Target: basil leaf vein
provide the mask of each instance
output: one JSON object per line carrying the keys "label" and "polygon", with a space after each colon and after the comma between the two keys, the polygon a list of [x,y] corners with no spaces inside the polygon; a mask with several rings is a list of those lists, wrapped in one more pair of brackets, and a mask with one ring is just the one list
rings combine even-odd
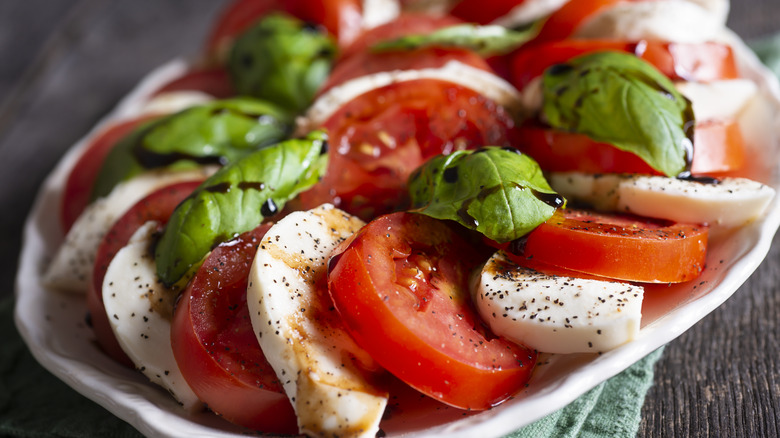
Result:
{"label": "basil leaf vein", "polygon": [[327,165],[327,136],[321,131],[315,131],[305,138],[289,140],[267,148],[256,151],[223,168],[203,183],[175,209],[155,250],[157,273],[166,286],[176,283],[216,245],[253,228],[282,209],[287,201],[314,185],[324,173]]}
{"label": "basil leaf vein", "polygon": [[292,16],[281,13],[273,13],[260,20],[257,24],[239,36],[232,48],[228,61],[228,70],[237,93],[267,100],[294,113],[301,113],[311,104],[318,89],[328,77],[337,52],[336,43],[327,33],[312,27]]}
{"label": "basil leaf vein", "polygon": [[92,194],[93,199],[107,195],[115,185],[148,169],[173,166],[182,167],[204,164],[227,164],[255,150],[278,142],[288,137],[292,129],[293,117],[271,103],[249,98],[234,98],[216,101],[186,109],[182,111],[142,125],[117,143],[108,154],[98,174]]}
{"label": "basil leaf vein", "polygon": [[443,28],[428,34],[418,34],[405,36],[397,39],[377,43],[371,48],[375,52],[379,52],[403,50],[411,50],[428,47],[452,47],[468,49],[486,57],[508,53],[524,44],[538,34],[540,27],[538,22],[522,30],[513,30],[497,25],[487,25],[463,24]]}
{"label": "basil leaf vein", "polygon": [[546,70],[543,77],[543,91],[544,97],[543,114],[550,126],[559,129],[584,134],[596,141],[608,143],[617,148],[637,155],[655,169],[668,176],[675,176],[687,170],[692,157],[694,117],[691,104],[674,86],[671,81],[649,64],[633,55],[619,52],[600,52],[574,58],[567,63],[553,66]]}
{"label": "basil leaf vein", "polygon": [[551,189],[537,163],[528,156],[515,150],[492,146],[470,151],[459,151],[446,156],[435,157],[424,164],[410,176],[409,189],[414,211],[439,219],[453,220],[470,229],[478,231],[490,239],[500,242],[510,241],[523,236],[551,217],[556,209],[565,205],[565,200]]}

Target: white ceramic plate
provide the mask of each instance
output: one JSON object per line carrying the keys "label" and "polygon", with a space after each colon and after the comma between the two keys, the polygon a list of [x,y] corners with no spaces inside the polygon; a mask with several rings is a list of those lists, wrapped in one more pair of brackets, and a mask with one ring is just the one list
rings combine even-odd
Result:
{"label": "white ceramic plate", "polygon": [[[42,186],[26,225],[16,287],[15,321],[22,336],[38,361],[74,389],[95,401],[148,436],[195,437],[201,436],[222,437],[246,436],[247,432],[208,413],[188,414],[165,392],[148,383],[142,375],[116,364],[99,350],[90,329],[85,324],[86,305],[83,296],[65,295],[47,290],[40,283],[41,273],[62,238],[57,219],[58,205],[66,175],[89,138],[106,122],[136,114],[149,94],[160,84],[180,74],[187,64],[179,59],[164,66],[152,73],[91,133],[68,153]],[[726,237],[716,238],[711,244],[705,272],[696,283],[666,287],[654,293],[648,292],[643,307],[643,326],[638,338],[629,344],[601,355],[581,354],[548,356],[537,369],[529,387],[513,399],[490,411],[468,414],[410,395],[381,426],[389,436],[408,434],[418,437],[446,434],[461,437],[479,436],[486,438],[506,434],[564,406],[593,387],[625,369],[652,351],[674,339],[730,297],[758,266],[768,252],[774,234],[780,224],[780,205],[775,198],[766,217]],[[755,146],[763,154],[758,167],[749,171],[751,176],[780,190],[780,179],[776,173],[780,144],[779,88],[776,79],[767,72],[741,43],[736,41],[742,72],[758,83],[762,94],[771,97],[769,127]]]}

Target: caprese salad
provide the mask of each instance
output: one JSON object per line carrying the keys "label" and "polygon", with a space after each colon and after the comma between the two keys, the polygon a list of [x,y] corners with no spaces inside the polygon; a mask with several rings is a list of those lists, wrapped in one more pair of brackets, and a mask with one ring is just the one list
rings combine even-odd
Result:
{"label": "caprese salad", "polygon": [[268,433],[376,437],[393,394],[401,384],[450,406],[466,410],[487,410],[518,394],[531,380],[538,353],[601,353],[632,341],[640,330],[645,284],[694,282],[705,269],[709,239],[760,218],[775,194],[773,188],[748,178],[753,147],[742,117],[761,98],[753,81],[742,78],[724,25],[729,3],[721,0],[440,0],[236,0],[216,22],[202,55],[186,74],[157,89],[133,119],[119,121],[93,137],[70,172],[61,201],[62,244],[44,273],[47,288],[84,294],[96,340],[105,353],[164,387],[186,410],[208,409],[236,425]]}

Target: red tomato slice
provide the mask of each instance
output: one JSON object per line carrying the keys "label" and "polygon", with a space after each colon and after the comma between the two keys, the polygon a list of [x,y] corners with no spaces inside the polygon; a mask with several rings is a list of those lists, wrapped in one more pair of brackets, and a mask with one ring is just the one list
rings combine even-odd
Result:
{"label": "red tomato slice", "polygon": [[265,224],[216,247],[205,260],[177,302],[171,329],[171,339],[174,355],[185,380],[197,395],[212,410],[229,421],[248,428],[270,433],[295,434],[298,430],[294,411],[273,369],[266,359],[254,334],[246,301],[247,280],[258,244],[271,225]]}
{"label": "red tomato slice", "polygon": [[677,223],[634,216],[603,213],[573,209],[563,209],[557,211],[552,218],[535,229],[525,237],[507,246],[511,259],[522,266],[526,260],[593,275],[627,281],[655,283],[678,283],[692,280],[699,276],[705,265],[708,230],[706,226]]}
{"label": "red tomato slice", "polygon": [[86,147],[71,171],[65,184],[60,212],[60,219],[64,232],[68,231],[87,206],[89,202],[93,186],[103,162],[111,149],[115,144],[134,129],[144,122],[151,120],[157,116],[146,116],[135,119],[127,120],[110,126],[97,134],[90,144]]}
{"label": "red tomato slice", "polygon": [[577,56],[600,51],[619,51],[632,53],[656,67],[661,73],[674,80],[700,81],[704,82],[722,79],[733,79],[739,77],[733,53],[729,46],[715,42],[699,43],[671,43],[656,41],[629,42],[614,40],[561,40],[519,49],[510,61],[511,81],[518,89],[522,89],[535,78],[540,77],[549,66],[564,63]]}
{"label": "red tomato slice", "polygon": [[[520,139],[517,147],[536,160],[543,169],[550,171],[578,171],[590,173],[627,173],[660,174],[635,154],[620,150],[607,143],[596,142],[583,134],[566,132],[533,124],[527,124],[519,127]],[[738,124],[734,121],[713,121],[698,122],[694,131],[694,154],[691,172],[695,175],[724,173],[741,169],[745,163],[745,144]]]}
{"label": "red tomato slice", "polygon": [[362,0],[283,0],[282,4],[284,10],[302,20],[323,25],[330,33],[336,37],[340,47],[344,47],[353,42],[359,35],[362,29],[363,22],[362,13]]}
{"label": "red tomato slice", "polygon": [[484,59],[471,51],[459,49],[426,48],[411,51],[407,50],[381,53],[376,53],[369,51],[363,51],[341,61],[336,65],[318,94],[322,94],[334,86],[340,85],[352,79],[371,74],[396,70],[411,70],[442,67],[450,61],[457,61],[475,68],[491,72],[492,69]]}
{"label": "red tomato slice", "polygon": [[117,361],[133,368],[133,363],[125,354],[119,345],[112,330],[103,304],[102,287],[106,271],[111,261],[119,250],[126,245],[129,240],[139,227],[148,221],[158,221],[162,226],[166,223],[176,206],[192,192],[203,181],[187,181],[173,184],[159,189],[148,195],[133,206],[121,217],[117,221],[103,238],[97,250],[92,278],[87,293],[87,304],[92,327],[95,332],[98,344],[111,357]]}
{"label": "red tomato slice", "polygon": [[362,28],[362,1],[356,0],[235,0],[224,12],[213,28],[207,40],[206,47],[206,52],[219,60],[238,36],[257,22],[265,15],[275,10],[284,11],[302,20],[323,25],[330,33],[336,37],[340,45],[350,44],[359,34]]}
{"label": "red tomato slice", "polygon": [[208,37],[205,52],[220,59],[220,53],[224,53],[230,46],[235,38],[254,24],[263,16],[274,10],[279,8],[280,0],[234,0],[223,12],[212,29]]}
{"label": "red tomato slice", "polygon": [[366,219],[401,208],[406,205],[406,181],[413,170],[433,156],[488,145],[508,146],[514,144],[516,133],[513,119],[502,108],[474,91],[458,85],[433,79],[422,79],[392,84],[363,94],[340,108],[324,125],[330,136],[330,158],[326,175],[321,182],[300,197],[304,208],[313,208],[324,202],[330,202],[351,213]]}
{"label": "red tomato slice", "polygon": [[336,308],[356,342],[390,372],[416,389],[447,404],[461,408],[479,410],[489,408],[513,395],[525,385],[535,364],[536,352],[496,337],[483,324],[473,309],[469,293],[469,272],[485,259],[477,256],[480,252],[460,238],[454,231],[438,220],[412,213],[395,213],[374,220],[358,232],[343,252],[332,258],[329,264],[328,286]]}
{"label": "red tomato slice", "polygon": [[525,3],[526,0],[493,0],[489,1],[479,0],[460,0],[451,10],[449,14],[465,21],[483,24],[488,24],[510,12],[515,7]]}
{"label": "red tomato slice", "polygon": [[344,48],[340,56],[341,59],[345,59],[357,53],[369,51],[370,48],[378,42],[390,40],[409,35],[424,34],[430,33],[441,28],[459,24],[463,22],[455,17],[447,16],[435,16],[420,14],[409,14],[407,13],[400,16],[394,20],[366,31],[350,45]]}
{"label": "red tomato slice", "polygon": [[620,3],[631,1],[653,1],[651,0],[573,0],[566,3],[560,8],[548,17],[538,35],[534,38],[530,44],[534,44],[565,39],[571,36],[581,24],[598,13],[606,10]]}
{"label": "red tomato slice", "polygon": [[208,69],[192,70],[164,85],[153,94],[158,95],[166,92],[179,91],[200,91],[210,95],[218,99],[222,99],[234,96],[236,94],[233,88],[228,72],[223,68],[206,68]]}

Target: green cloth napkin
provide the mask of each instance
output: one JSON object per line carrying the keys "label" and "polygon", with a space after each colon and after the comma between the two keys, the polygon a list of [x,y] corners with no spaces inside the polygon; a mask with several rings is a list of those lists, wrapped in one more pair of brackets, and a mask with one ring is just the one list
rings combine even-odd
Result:
{"label": "green cloth napkin", "polygon": [[[53,437],[105,437],[128,438],[142,436],[136,430],[95,403],[77,393],[40,366],[31,355],[13,324],[13,299],[8,298],[0,301],[0,367],[0,436],[40,438]],[[662,353],[658,350],[617,376],[591,390],[568,406],[510,435],[513,438],[530,438],[581,436],[604,437],[635,437],[639,425],[641,408],[646,392],[653,380],[653,366]]]}
{"label": "green cloth napkin", "polygon": [[749,43],[749,45],[755,52],[765,65],[767,65],[771,71],[780,77],[780,34],[769,37]]}

